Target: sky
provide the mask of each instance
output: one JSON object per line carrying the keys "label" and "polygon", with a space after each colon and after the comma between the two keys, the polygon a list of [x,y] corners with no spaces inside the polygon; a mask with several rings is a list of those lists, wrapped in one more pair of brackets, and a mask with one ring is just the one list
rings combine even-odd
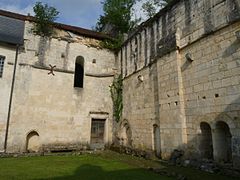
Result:
{"label": "sky", "polygon": [[[102,3],[100,3],[104,0],[0,0],[0,9],[27,15],[29,13],[31,14],[30,15],[34,16],[33,8],[34,4],[38,1],[40,1],[45,4],[46,3],[50,6],[54,7],[60,12],[56,21],[61,23],[80,27],[88,29],[92,29],[96,24],[97,21],[101,14],[103,14],[102,7]],[[143,13],[142,9],[141,8],[142,3],[146,1],[147,0],[143,0],[140,2],[136,3],[133,13],[133,19],[141,17],[143,21],[147,19],[147,18]]]}
{"label": "sky", "polygon": [[27,15],[29,13],[34,16],[33,8],[34,4],[38,1],[40,1],[54,7],[60,12],[57,20],[55,21],[62,23],[70,25],[77,26],[84,28],[91,29],[96,25],[97,20],[102,13],[102,6],[101,1],[103,0],[0,0],[0,9],[7,10],[9,11]]}

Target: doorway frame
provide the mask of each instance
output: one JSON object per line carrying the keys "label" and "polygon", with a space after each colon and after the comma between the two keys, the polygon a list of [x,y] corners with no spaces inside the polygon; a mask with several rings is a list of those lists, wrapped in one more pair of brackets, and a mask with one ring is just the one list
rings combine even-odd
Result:
{"label": "doorway frame", "polygon": [[110,126],[109,113],[105,112],[90,112],[89,115],[90,115],[89,124],[89,144],[91,144],[91,137],[92,121],[94,119],[105,120],[104,131],[104,145],[109,144],[111,144],[112,140],[111,142],[111,133],[109,133],[110,129]]}

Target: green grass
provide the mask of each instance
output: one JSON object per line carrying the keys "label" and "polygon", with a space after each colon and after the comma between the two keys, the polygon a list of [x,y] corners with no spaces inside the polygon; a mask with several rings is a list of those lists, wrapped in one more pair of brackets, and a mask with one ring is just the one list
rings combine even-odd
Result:
{"label": "green grass", "polygon": [[214,174],[206,172],[201,171],[196,169],[190,168],[181,167],[171,166],[164,162],[158,161],[146,160],[139,158],[127,155],[119,155],[118,153],[112,152],[111,151],[107,153],[103,153],[101,156],[107,158],[105,159],[115,158],[113,159],[120,161],[118,162],[123,162],[131,165],[137,167],[142,168],[146,168],[150,167],[162,169],[162,171],[171,172],[171,173],[174,172],[178,174],[185,175],[183,176],[187,177],[187,180],[235,180],[238,178],[228,177],[230,176],[225,176],[218,174]]}
{"label": "green grass", "polygon": [[219,180],[229,179],[231,178],[202,172],[197,170],[186,168],[178,168],[154,161],[150,161],[130,156],[117,154],[113,152],[108,151],[100,154],[88,154],[77,156],[53,156],[31,157],[7,158],[0,158],[0,180],[5,180],[12,179],[10,180],[21,179],[25,180],[30,179],[47,179],[64,180],[68,179],[91,180],[156,180],[161,180],[176,179],[167,177],[161,176],[145,169],[147,167],[157,167],[170,172],[174,171],[185,175],[188,179],[192,179],[196,180],[201,179],[207,180],[217,179]]}
{"label": "green grass", "polygon": [[96,180],[102,180],[106,179],[117,180],[127,180],[138,179],[142,180],[149,179],[167,179],[166,177],[162,177],[162,178],[158,175],[143,169],[129,165],[125,163],[112,159],[104,158],[99,155],[83,155],[79,156],[55,156],[33,157],[9,158],[0,159],[0,180],[11,179],[50,179],[63,180],[67,179]]}

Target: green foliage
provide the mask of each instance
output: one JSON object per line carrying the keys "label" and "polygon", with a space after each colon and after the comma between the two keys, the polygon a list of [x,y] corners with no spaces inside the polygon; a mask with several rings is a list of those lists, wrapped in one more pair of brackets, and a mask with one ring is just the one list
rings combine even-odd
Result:
{"label": "green foliage", "polygon": [[42,4],[41,2],[36,2],[35,6],[33,8],[35,15],[36,23],[34,28],[34,32],[39,35],[44,36],[50,37],[53,33],[53,24],[55,20],[56,20],[59,13],[54,7],[51,7],[46,4]]}
{"label": "green foliage", "polygon": [[121,161],[122,153],[121,155],[114,153],[108,151],[97,154],[82,154],[81,156],[73,155],[49,156],[29,157],[7,158],[1,158],[0,162],[0,166],[5,168],[0,168],[0,179],[3,180],[32,180],[36,179],[49,180],[116,180],[165,180],[172,179],[167,177],[159,175],[153,172],[144,169],[136,165],[131,164],[133,157],[129,156],[125,156],[125,161]]}
{"label": "green foliage", "polygon": [[[145,14],[150,18],[154,16],[157,12],[157,9],[160,8],[164,7],[165,6],[173,0],[147,0],[147,1],[143,3],[142,8]],[[143,0],[138,0],[141,1]]]}
{"label": "green foliage", "polygon": [[118,37],[113,39],[109,40],[108,39],[100,42],[100,45],[104,48],[106,48],[111,50],[116,51],[120,48],[124,40],[123,37],[123,35],[119,35]]}
{"label": "green foliage", "polygon": [[101,43],[101,46],[112,50],[116,50],[120,48],[124,40],[123,35],[123,34],[127,34],[131,31],[134,30],[139,22],[140,22],[141,18],[133,20],[133,7],[137,1],[142,2],[143,2],[142,8],[147,16],[150,17],[154,16],[159,8],[164,6],[172,0],[116,0],[105,0],[101,3],[103,3],[103,8],[104,14],[100,16],[96,25],[94,29],[95,30],[99,32],[103,32],[110,35],[116,39],[114,40],[106,40]]}
{"label": "green foliage", "polygon": [[122,75],[119,75],[117,78],[116,76],[111,86],[110,87],[111,96],[113,103],[113,115],[117,123],[118,122],[119,122],[121,118],[122,114],[123,107],[122,96],[122,92],[123,82]]}
{"label": "green foliage", "polygon": [[128,32],[136,27],[137,23],[137,21],[136,20],[132,20],[132,10],[134,3],[135,5],[136,0],[105,0],[101,3],[103,3],[103,7],[104,15],[101,15],[96,25],[95,30],[99,32],[103,32],[115,38],[114,40],[106,40],[101,43],[102,47],[107,48],[112,50],[116,50],[120,48],[123,42],[123,34]]}
{"label": "green foliage", "polygon": [[173,180],[178,178],[176,177],[168,177],[149,171],[149,167],[158,169],[167,175],[171,174],[182,175],[186,177],[185,179],[196,180],[234,180],[238,179],[228,176],[224,176],[219,173],[209,173],[196,169],[170,165],[164,161],[148,160],[128,155],[115,153],[111,151],[104,151],[100,153],[88,153],[79,155],[73,154],[74,155],[49,156],[7,158],[0,158],[0,167],[5,167],[0,169],[0,180],[12,180],[16,179],[29,180],[37,179],[52,180],[105,180]]}
{"label": "green foliage", "polygon": [[135,23],[135,22],[131,20],[132,14],[132,8],[135,3],[135,0],[105,0],[103,3],[103,7],[104,15],[99,18],[95,28],[96,28],[97,31],[102,32],[108,33],[114,37],[118,36],[120,34],[127,33],[134,27]]}

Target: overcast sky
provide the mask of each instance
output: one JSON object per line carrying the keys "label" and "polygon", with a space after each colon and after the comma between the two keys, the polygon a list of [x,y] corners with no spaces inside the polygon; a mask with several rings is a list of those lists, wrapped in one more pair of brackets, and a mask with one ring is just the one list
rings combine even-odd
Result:
{"label": "overcast sky", "polygon": [[[62,23],[81,27],[85,28],[90,29],[94,26],[95,26],[97,20],[102,12],[102,8],[101,1],[103,0],[41,0],[41,2],[46,3],[51,6],[55,7],[60,13],[57,22],[61,22]],[[34,15],[32,8],[36,2],[40,0],[0,0],[0,9],[2,9],[22,14],[26,14],[31,13],[29,14]]]}

